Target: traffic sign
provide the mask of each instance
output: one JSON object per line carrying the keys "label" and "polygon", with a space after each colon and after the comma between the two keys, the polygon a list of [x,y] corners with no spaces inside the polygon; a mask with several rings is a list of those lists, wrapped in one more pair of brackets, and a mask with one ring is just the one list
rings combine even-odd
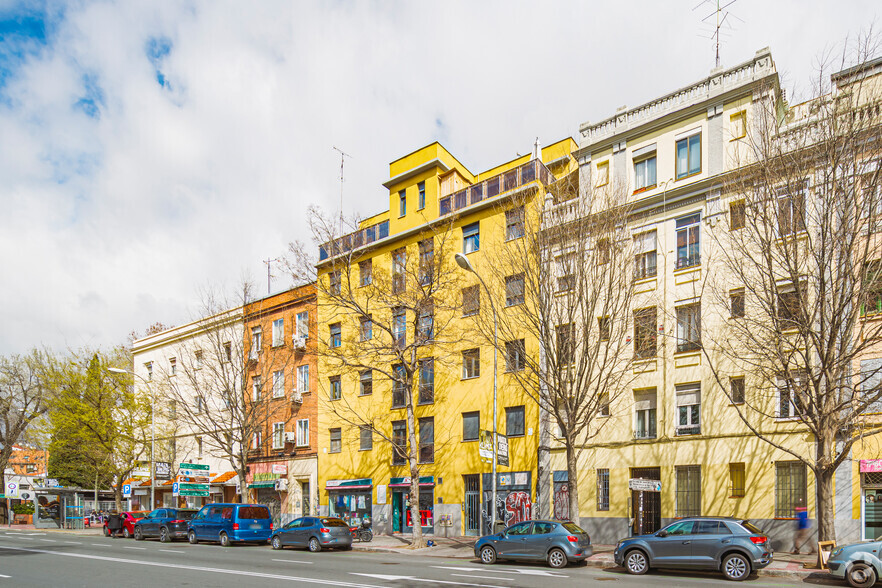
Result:
{"label": "traffic sign", "polygon": [[19,487],[17,482],[11,481],[6,483],[6,494],[7,498],[12,498],[16,499],[19,498]]}
{"label": "traffic sign", "polygon": [[209,497],[209,492],[207,491],[191,490],[187,490],[181,489],[178,495],[180,496]]}
{"label": "traffic sign", "polygon": [[188,463],[184,462],[179,464],[181,469],[202,470],[210,470],[209,465],[205,464],[200,464]]}
{"label": "traffic sign", "polygon": [[131,484],[124,484],[122,488],[123,497],[126,498],[130,498],[132,495],[132,488]]}
{"label": "traffic sign", "polygon": [[183,483],[179,483],[179,490],[196,490],[209,491],[209,485],[207,484]]}
{"label": "traffic sign", "polygon": [[206,464],[196,464],[183,462],[179,464],[179,475],[187,477],[206,476],[210,467]]}
{"label": "traffic sign", "polygon": [[172,488],[173,496],[179,496],[179,484],[178,482],[174,482],[172,486]]}

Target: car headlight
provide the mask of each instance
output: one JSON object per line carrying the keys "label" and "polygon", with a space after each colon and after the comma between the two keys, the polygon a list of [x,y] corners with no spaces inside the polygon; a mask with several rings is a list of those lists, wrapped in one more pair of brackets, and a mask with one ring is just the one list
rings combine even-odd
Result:
{"label": "car headlight", "polygon": [[843,548],[839,548],[839,549],[834,550],[831,555],[831,558],[835,557],[839,555],[843,552]]}

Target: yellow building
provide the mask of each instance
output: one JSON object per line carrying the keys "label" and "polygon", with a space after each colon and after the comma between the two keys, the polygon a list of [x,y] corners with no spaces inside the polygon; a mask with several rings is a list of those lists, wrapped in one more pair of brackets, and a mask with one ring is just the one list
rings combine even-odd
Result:
{"label": "yellow building", "polygon": [[[517,297],[506,297],[506,284],[487,283],[490,302],[475,276],[456,267],[453,254],[461,251],[479,274],[492,259],[486,254],[523,234],[523,217],[512,212],[512,197],[517,194],[518,202],[543,197],[547,185],[576,167],[571,155],[576,142],[567,139],[535,151],[480,174],[472,173],[439,143],[433,143],[390,163],[388,210],[362,221],[354,232],[323,244],[318,265],[319,401],[318,429],[320,510],[357,521],[370,516],[376,533],[409,532],[414,522],[409,513],[411,469],[391,445],[419,443],[420,523],[425,533],[474,536],[488,530],[492,482],[491,463],[479,455],[479,438],[493,426],[494,349],[476,330],[476,315],[483,320],[518,303]],[[496,510],[500,520],[511,523],[531,516],[536,493],[539,408],[507,372],[506,358],[499,354],[497,431],[508,440],[508,465],[500,459]],[[406,398],[392,381],[413,365],[414,405],[413,437],[408,436]],[[522,343],[527,353],[539,353],[533,340]]]}

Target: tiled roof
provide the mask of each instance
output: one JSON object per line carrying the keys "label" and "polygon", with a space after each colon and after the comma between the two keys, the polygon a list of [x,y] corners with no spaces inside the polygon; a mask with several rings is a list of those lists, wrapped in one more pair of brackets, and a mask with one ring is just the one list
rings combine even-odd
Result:
{"label": "tiled roof", "polygon": [[224,483],[235,477],[237,474],[233,471],[229,471],[218,475],[210,481],[213,484],[219,484]]}

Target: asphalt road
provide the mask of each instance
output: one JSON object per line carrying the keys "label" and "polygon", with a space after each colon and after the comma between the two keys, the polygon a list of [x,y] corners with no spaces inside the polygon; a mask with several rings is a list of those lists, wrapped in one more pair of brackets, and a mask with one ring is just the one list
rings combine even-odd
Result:
{"label": "asphalt road", "polygon": [[[460,586],[471,588],[555,587],[562,588],[608,583],[612,587],[677,587],[731,585],[720,576],[709,574],[682,574],[654,572],[642,577],[629,576],[622,571],[575,566],[556,571],[542,565],[520,564],[499,564],[488,567],[469,560],[356,551],[311,553],[289,548],[276,552],[268,546],[240,546],[225,548],[212,544],[189,545],[186,541],[169,544],[52,532],[0,530],[0,587],[24,588],[113,586],[118,587],[188,586],[209,587],[262,587],[286,585],[309,587],[331,586],[344,588],[437,587]],[[741,585],[755,587],[792,586],[802,583],[793,580],[753,578]]]}

